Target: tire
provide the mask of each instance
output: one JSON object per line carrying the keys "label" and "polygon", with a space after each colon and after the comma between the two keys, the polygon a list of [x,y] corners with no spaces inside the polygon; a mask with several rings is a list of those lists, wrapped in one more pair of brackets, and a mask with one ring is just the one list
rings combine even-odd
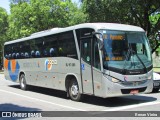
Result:
{"label": "tire", "polygon": [[153,88],[152,93],[158,93],[159,92],[159,88]]}
{"label": "tire", "polygon": [[77,81],[74,79],[73,78],[69,84],[69,88],[68,93],[69,91],[69,97],[72,99],[70,100],[76,101],[80,101],[82,97],[82,96],[79,91],[79,87]]}
{"label": "tire", "polygon": [[25,76],[26,75],[22,74],[21,73],[19,81],[20,83],[20,88],[23,90],[27,90],[27,86]]}

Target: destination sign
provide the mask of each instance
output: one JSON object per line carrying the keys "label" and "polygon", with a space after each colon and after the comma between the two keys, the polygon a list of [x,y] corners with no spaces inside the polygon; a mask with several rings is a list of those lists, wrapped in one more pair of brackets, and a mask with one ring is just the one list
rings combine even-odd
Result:
{"label": "destination sign", "polygon": [[110,39],[115,40],[123,40],[125,38],[121,35],[110,35]]}
{"label": "destination sign", "polygon": [[111,35],[104,34],[103,37],[103,39],[107,39],[116,40],[123,40],[124,38],[124,36],[122,35],[115,35],[109,34]]}
{"label": "destination sign", "polygon": [[107,61],[111,60],[116,61],[122,61],[123,59],[124,58],[119,56],[117,57],[113,57],[109,58],[111,57],[106,57],[105,61],[106,60]]}

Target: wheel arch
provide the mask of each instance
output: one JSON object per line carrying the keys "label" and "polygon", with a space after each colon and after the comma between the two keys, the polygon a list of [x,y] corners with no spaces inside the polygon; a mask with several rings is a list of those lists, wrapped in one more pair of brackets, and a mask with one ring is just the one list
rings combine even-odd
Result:
{"label": "wheel arch", "polygon": [[80,88],[80,86],[79,81],[77,75],[72,73],[68,73],[67,75],[66,73],[65,80],[65,89],[68,93],[68,89],[70,81],[71,81],[74,77],[77,82]]}
{"label": "wheel arch", "polygon": [[23,73],[25,76],[25,72],[21,71],[19,73],[19,79],[20,81],[20,77]]}

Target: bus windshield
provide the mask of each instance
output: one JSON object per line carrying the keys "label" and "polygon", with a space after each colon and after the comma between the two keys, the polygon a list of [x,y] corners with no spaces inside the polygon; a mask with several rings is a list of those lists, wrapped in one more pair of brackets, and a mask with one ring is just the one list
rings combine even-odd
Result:
{"label": "bus windshield", "polygon": [[112,70],[113,71],[117,69],[121,71],[121,72],[124,70],[139,70],[146,69],[152,65],[152,60],[151,56],[149,43],[147,37],[146,37],[144,32],[130,32],[114,31],[102,30],[99,32],[103,33],[104,44],[103,57],[103,61],[104,59],[103,65],[105,69],[107,68]]}

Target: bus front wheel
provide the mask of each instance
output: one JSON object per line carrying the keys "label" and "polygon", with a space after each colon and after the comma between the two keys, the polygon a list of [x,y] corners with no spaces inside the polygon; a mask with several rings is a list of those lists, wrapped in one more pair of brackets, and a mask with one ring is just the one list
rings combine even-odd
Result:
{"label": "bus front wheel", "polygon": [[74,79],[72,79],[69,85],[69,94],[70,98],[74,101],[80,101],[82,96],[81,95],[79,91],[79,89],[78,82]]}
{"label": "bus front wheel", "polygon": [[22,90],[26,90],[27,88],[27,86],[25,76],[26,75],[22,74],[20,76],[20,87]]}

